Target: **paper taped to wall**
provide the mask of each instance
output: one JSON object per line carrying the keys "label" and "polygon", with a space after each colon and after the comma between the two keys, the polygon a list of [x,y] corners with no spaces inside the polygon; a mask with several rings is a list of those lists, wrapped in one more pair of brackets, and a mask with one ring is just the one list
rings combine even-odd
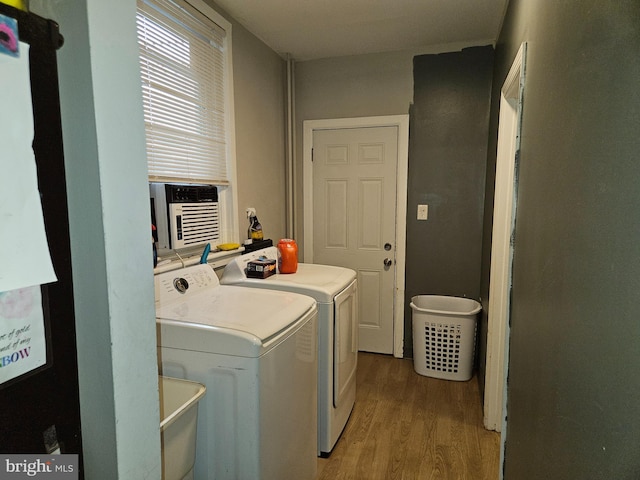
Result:
{"label": "paper taped to wall", "polygon": [[0,109],[3,113],[0,117],[0,197],[0,281],[0,292],[56,281],[48,247],[38,185],[35,159],[32,147],[34,132],[30,82],[28,44],[20,43],[21,57],[0,56]]}

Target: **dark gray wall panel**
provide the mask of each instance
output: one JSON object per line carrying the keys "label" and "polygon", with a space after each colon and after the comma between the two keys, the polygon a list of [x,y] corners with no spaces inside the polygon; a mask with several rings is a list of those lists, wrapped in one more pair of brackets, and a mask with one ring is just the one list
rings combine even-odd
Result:
{"label": "dark gray wall panel", "polygon": [[[560,2],[529,0],[511,0],[496,52],[495,92],[500,88],[521,41],[528,41],[527,80],[525,90],[513,281],[505,479],[640,479],[640,401],[640,304],[636,301],[640,290],[640,98],[640,3],[636,0],[575,0]],[[488,263],[484,254],[483,291],[488,290]],[[497,97],[494,93],[492,132],[497,126]],[[485,232],[491,225],[487,217]]]}
{"label": "dark gray wall panel", "polygon": [[[480,290],[481,252],[487,142],[493,55],[493,47],[466,48],[461,52],[417,56],[414,60],[414,103],[410,112],[409,175],[408,188],[407,249],[405,324],[405,355],[412,356],[411,313],[409,303],[412,296],[422,294],[433,294],[463,296],[478,299]],[[417,204],[429,204],[429,220],[417,221]]]}

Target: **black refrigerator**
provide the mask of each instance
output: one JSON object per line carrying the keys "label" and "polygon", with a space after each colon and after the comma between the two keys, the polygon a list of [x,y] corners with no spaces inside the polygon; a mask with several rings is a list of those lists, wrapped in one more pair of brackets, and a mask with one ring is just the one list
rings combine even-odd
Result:
{"label": "black refrigerator", "polygon": [[[42,205],[42,214],[51,260],[58,281],[40,285],[46,355],[46,362],[34,370],[0,384],[0,453],[17,453],[46,454],[57,448],[58,453],[79,454],[79,472],[82,479],[82,449],[73,289],[64,162],[58,85],[56,51],[63,46],[63,39],[56,22],[0,3],[0,15],[17,21],[19,40],[29,45],[28,58],[34,133],[32,145],[37,171],[37,183]],[[0,30],[0,41],[7,40],[6,32]],[[12,88],[3,84],[0,70],[0,89]]]}

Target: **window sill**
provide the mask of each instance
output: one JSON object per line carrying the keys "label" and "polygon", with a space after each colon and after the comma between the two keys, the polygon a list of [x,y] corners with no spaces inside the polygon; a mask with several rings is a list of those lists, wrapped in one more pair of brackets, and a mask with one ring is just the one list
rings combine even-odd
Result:
{"label": "window sill", "polygon": [[[195,252],[193,250],[179,253],[174,250],[159,250],[158,264],[154,269],[154,274],[162,273],[198,264],[200,262],[202,250]],[[239,255],[244,251],[244,247],[242,246],[237,249],[229,251],[214,251],[210,252],[207,258],[207,263],[215,269],[224,267],[235,257]]]}

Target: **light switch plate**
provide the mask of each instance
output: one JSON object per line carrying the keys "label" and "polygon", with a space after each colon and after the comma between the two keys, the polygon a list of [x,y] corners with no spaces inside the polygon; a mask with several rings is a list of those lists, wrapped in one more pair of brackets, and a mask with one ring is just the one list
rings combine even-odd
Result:
{"label": "light switch plate", "polygon": [[418,205],[417,208],[417,220],[427,220],[428,218],[428,205]]}

